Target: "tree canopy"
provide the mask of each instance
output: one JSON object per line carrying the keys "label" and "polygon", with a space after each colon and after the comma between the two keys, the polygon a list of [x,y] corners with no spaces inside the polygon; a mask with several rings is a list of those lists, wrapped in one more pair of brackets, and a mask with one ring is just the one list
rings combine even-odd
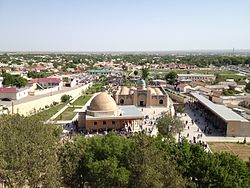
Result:
{"label": "tree canopy", "polygon": [[16,187],[22,187],[25,185],[32,187],[37,187],[42,185],[44,187],[58,187],[60,184],[60,166],[59,166],[57,153],[59,146],[60,130],[57,126],[46,124],[37,116],[29,117],[24,117],[19,115],[9,116],[11,115],[1,116],[0,123],[0,176],[8,179],[8,185]]}
{"label": "tree canopy", "polygon": [[170,72],[166,74],[165,78],[168,83],[172,85],[175,84],[177,77],[177,73],[174,71],[170,71]]}
{"label": "tree canopy", "polygon": [[19,88],[26,86],[28,82],[26,82],[28,81],[19,75],[13,75],[6,73],[4,73],[3,76],[4,80],[3,78],[3,85],[8,86],[15,86]]}
{"label": "tree canopy", "polygon": [[146,81],[148,79],[149,73],[149,69],[147,68],[142,68],[142,79],[144,79]]}
{"label": "tree canopy", "polygon": [[162,124],[170,119],[170,123],[166,123],[164,127],[169,124],[172,132],[168,132],[169,129],[164,129],[158,137],[152,137],[142,133],[138,133],[128,137],[119,136],[114,132],[105,135],[88,138],[81,136],[76,136],[73,141],[60,144],[60,136],[61,130],[55,125],[44,123],[39,116],[25,117],[18,115],[5,115],[0,120],[0,178],[8,179],[7,184],[11,187],[22,187],[25,185],[32,187],[88,187],[106,187],[141,188],[148,187],[152,188],[179,187],[211,187],[248,188],[250,185],[250,166],[236,156],[225,153],[221,154],[206,152],[203,147],[198,144],[190,144],[185,140],[176,144],[173,134],[176,129],[172,129],[173,119],[166,117],[160,118],[157,123]]}
{"label": "tree canopy", "polygon": [[166,114],[162,115],[158,120],[157,118],[156,125],[160,134],[165,137],[169,138],[173,136],[174,134],[178,133],[183,130],[184,126],[183,122],[177,117],[173,117],[169,114]]}

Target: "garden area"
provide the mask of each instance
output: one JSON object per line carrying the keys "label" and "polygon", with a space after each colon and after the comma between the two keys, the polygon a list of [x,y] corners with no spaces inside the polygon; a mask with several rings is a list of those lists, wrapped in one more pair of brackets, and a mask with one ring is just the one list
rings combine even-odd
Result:
{"label": "garden area", "polygon": [[57,116],[55,120],[60,121],[72,120],[75,116],[77,114],[73,111],[76,109],[79,109],[83,107],[90,99],[93,96],[89,95],[84,95],[79,97],[67,108],[58,116]]}
{"label": "garden area", "polygon": [[45,121],[49,119],[60,110],[67,104],[65,103],[60,103],[62,104],[58,104],[51,107],[42,111],[37,113],[37,115],[41,116]]}
{"label": "garden area", "polygon": [[75,117],[76,113],[73,111],[77,108],[71,107],[66,108],[57,118],[54,119],[58,121],[58,120],[60,121],[71,120]]}
{"label": "garden area", "polygon": [[84,106],[87,102],[92,96],[90,95],[83,95],[85,96],[80,96],[79,98],[74,101],[72,105],[75,106]]}

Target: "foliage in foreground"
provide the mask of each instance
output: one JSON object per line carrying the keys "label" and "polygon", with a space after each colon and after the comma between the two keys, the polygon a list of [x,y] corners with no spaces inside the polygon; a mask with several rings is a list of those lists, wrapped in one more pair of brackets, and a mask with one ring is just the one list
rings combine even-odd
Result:
{"label": "foliage in foreground", "polygon": [[19,187],[26,185],[33,187],[83,187],[88,185],[92,187],[137,187],[141,188],[148,187],[152,188],[171,187],[223,187],[242,188],[250,186],[250,167],[244,162],[237,157],[229,154],[213,154],[205,152],[203,148],[199,145],[191,145],[184,141],[178,145],[167,131],[167,136],[150,137],[142,133],[137,134],[128,138],[120,136],[115,133],[110,133],[105,136],[98,136],[90,138],[78,137],[72,142],[67,143],[63,145],[59,145],[60,131],[55,125],[44,124],[38,116],[26,117],[16,115],[14,116],[3,116],[0,121],[0,177],[7,179],[10,186]]}
{"label": "foliage in foreground", "polygon": [[40,186],[47,187],[58,187],[60,184],[60,167],[58,162],[57,151],[59,146],[60,130],[55,125],[44,124],[38,116],[26,117],[16,115],[12,116],[2,116],[0,120],[0,177],[7,179],[9,186],[22,187],[27,184],[31,187],[36,187]]}

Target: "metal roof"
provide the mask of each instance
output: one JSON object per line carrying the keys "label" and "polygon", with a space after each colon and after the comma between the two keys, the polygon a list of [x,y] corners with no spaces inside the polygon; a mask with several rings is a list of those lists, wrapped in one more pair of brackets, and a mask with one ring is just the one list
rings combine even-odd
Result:
{"label": "metal roof", "polygon": [[219,116],[226,121],[236,121],[245,122],[249,122],[249,121],[238,114],[230,109],[223,105],[216,104],[212,102],[205,97],[196,92],[192,92],[191,95],[197,99],[200,102],[208,108],[213,112]]}
{"label": "metal roof", "polygon": [[[119,108],[121,112],[121,116],[108,115],[104,114],[98,114],[97,116],[93,116],[87,115],[86,116],[87,119],[115,119],[113,120],[118,119],[143,119],[144,117],[144,115],[136,106],[132,105],[121,105],[123,106],[119,106]],[[80,112],[79,110],[78,112]]]}
{"label": "metal roof", "polygon": [[111,71],[112,70],[103,69],[101,70],[90,70],[91,73],[110,73]]}

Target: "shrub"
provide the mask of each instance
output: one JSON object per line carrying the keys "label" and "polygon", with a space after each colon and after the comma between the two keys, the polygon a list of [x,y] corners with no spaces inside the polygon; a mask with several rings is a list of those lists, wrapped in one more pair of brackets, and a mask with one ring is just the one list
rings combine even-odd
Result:
{"label": "shrub", "polygon": [[58,104],[59,104],[59,103],[55,101],[54,100],[52,104],[54,105],[54,106]]}
{"label": "shrub", "polygon": [[73,97],[69,95],[63,95],[61,98],[61,102],[65,102],[63,103],[70,101],[70,99]]}

